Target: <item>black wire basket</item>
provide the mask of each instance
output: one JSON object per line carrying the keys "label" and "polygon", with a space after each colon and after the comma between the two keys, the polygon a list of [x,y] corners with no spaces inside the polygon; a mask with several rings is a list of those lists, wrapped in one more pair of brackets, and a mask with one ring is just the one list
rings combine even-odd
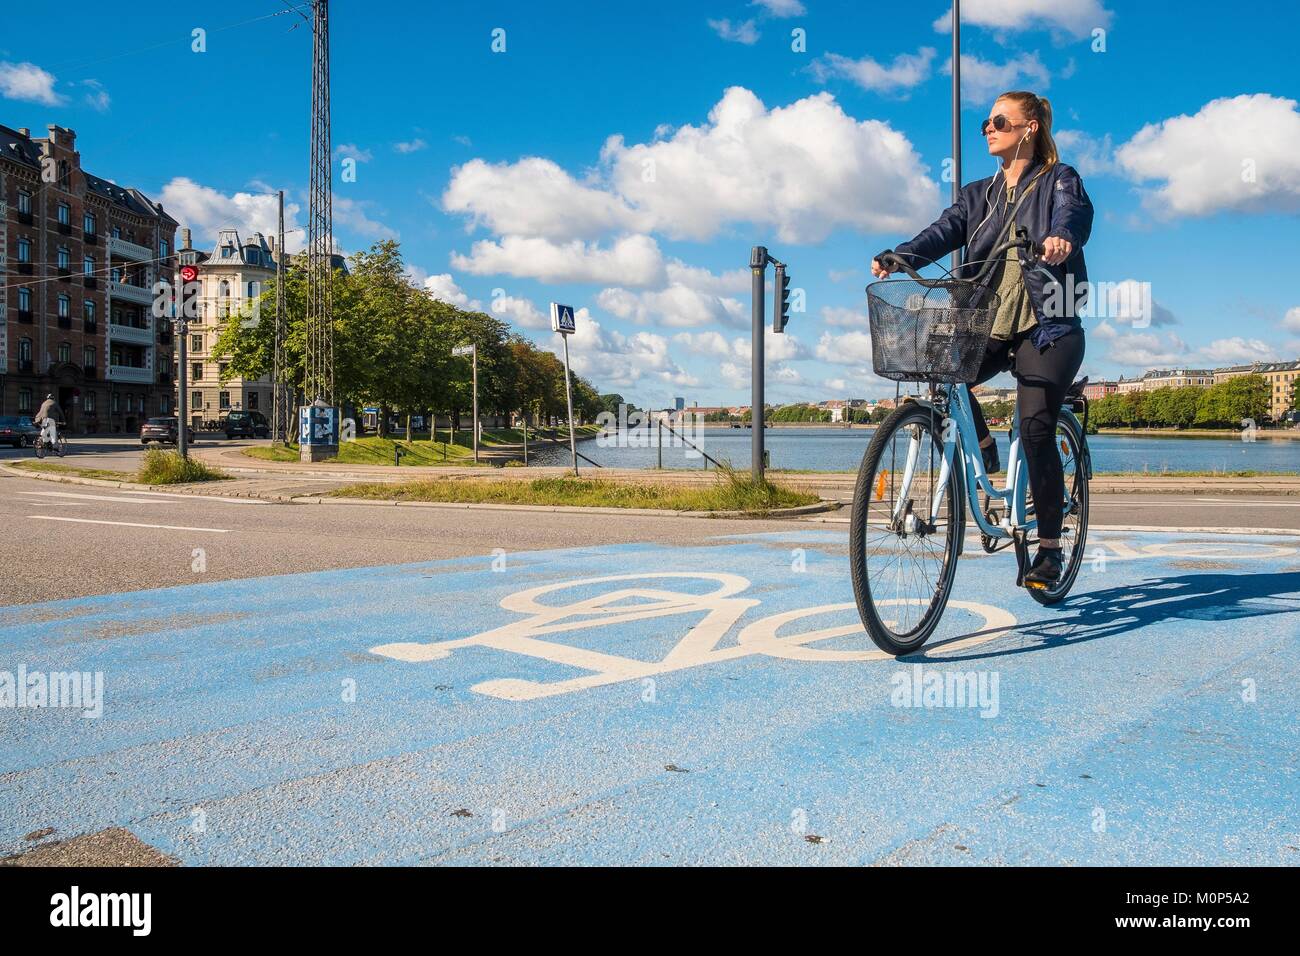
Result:
{"label": "black wire basket", "polygon": [[962,279],[917,280],[908,278],[876,282],[867,287],[873,366],[875,374],[894,381],[969,383],[975,379],[982,360],[1000,302],[998,294],[985,285]]}

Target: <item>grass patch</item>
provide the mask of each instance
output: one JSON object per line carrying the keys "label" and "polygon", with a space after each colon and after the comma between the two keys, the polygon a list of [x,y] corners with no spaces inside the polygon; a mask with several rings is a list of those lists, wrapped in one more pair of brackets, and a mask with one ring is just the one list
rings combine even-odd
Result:
{"label": "grass patch", "polygon": [[254,446],[243,448],[241,453],[246,456],[260,460],[279,462],[296,462],[300,460],[298,445],[273,445],[269,446]]}
{"label": "grass patch", "polygon": [[817,495],[796,491],[766,482],[754,483],[749,475],[737,475],[732,473],[705,487],[687,488],[664,485],[617,482],[596,478],[549,477],[526,481],[457,480],[431,479],[399,484],[385,483],[356,484],[330,492],[331,496],[384,500],[662,509],[676,511],[739,511],[749,514],[763,514],[775,509],[815,504],[820,500]]}
{"label": "grass patch", "polygon": [[85,468],[80,468],[47,461],[34,461],[24,460],[8,463],[11,467],[38,472],[107,480],[128,481],[133,480],[135,476],[131,473],[105,469]]}
{"label": "grass patch", "polygon": [[159,449],[150,449],[145,452],[144,459],[136,475],[136,481],[147,484],[169,484],[221,480],[226,479],[228,476],[194,458],[183,458],[177,451],[166,451]]}
{"label": "grass patch", "polygon": [[396,450],[400,446],[404,453],[400,460],[401,466],[430,466],[448,464],[464,465],[473,463],[473,448],[459,444],[449,444],[445,440],[431,441],[414,440],[410,443],[392,438],[362,437],[340,445],[338,455],[332,460],[340,463],[393,466]]}

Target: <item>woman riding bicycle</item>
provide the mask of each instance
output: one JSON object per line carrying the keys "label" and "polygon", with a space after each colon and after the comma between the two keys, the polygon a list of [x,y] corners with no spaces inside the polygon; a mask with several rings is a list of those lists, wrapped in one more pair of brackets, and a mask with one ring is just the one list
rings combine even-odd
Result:
{"label": "woman riding bicycle", "polygon": [[[1029,238],[1043,247],[1043,254],[1031,270],[1023,271],[1013,249],[991,274],[990,285],[999,294],[1000,303],[986,352],[973,386],[1011,368],[1016,379],[1020,432],[1037,519],[1039,549],[1024,581],[1028,586],[1052,586],[1060,577],[1064,563],[1060,541],[1064,495],[1063,469],[1054,443],[1061,404],[1081,365],[1084,353],[1084,334],[1078,312],[1086,302],[1087,276],[1082,248],[1089,238],[1094,210],[1076,169],[1061,163],[1051,133],[1052,112],[1049,101],[1030,92],[1012,91],[999,96],[982,128],[990,153],[1002,163],[996,175],[964,186],[957,201],[919,235],[891,252],[916,269],[965,246],[965,263],[954,272],[959,277],[973,276],[990,251],[1014,236],[1018,226],[1027,230]],[[971,405],[985,467],[990,474],[1000,469],[997,445],[986,424],[978,401],[971,395]],[[872,259],[871,272],[879,279],[889,278],[890,271],[881,264],[889,250]]]}

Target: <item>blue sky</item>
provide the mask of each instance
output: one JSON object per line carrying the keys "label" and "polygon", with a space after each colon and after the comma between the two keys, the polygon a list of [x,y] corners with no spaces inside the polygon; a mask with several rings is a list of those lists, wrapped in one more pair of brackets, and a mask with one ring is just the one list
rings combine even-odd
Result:
{"label": "blue sky", "polygon": [[[383,237],[399,237],[414,277],[448,300],[494,312],[543,345],[554,346],[545,313],[553,298],[582,308],[573,365],[600,388],[655,407],[680,394],[703,405],[748,403],[748,249],[762,243],[787,263],[807,302],[780,341],[769,335],[769,398],[779,402],[893,394],[893,385],[871,376],[864,293],[870,254],[908,238],[946,206],[951,185],[940,178],[950,150],[947,3],[921,0],[884,15],[877,4],[804,0],[631,3],[417,3],[332,0],[336,241],[348,253]],[[1203,0],[965,0],[964,180],[994,172],[977,130],[997,91],[1027,87],[1051,98],[1063,160],[1080,169],[1098,214],[1086,255],[1094,281],[1148,283],[1156,307],[1149,327],[1120,308],[1088,321],[1087,374],[1112,377],[1158,366],[1209,366],[1300,357],[1300,295],[1294,285],[1300,199],[1300,87],[1295,67],[1300,5],[1288,0],[1224,5]],[[292,220],[305,220],[311,32],[276,0],[186,8],[147,0],[117,7],[74,2],[29,4],[6,11],[0,43],[0,123],[42,131],[51,122],[74,128],[87,169],[152,194],[207,243],[221,226],[273,230],[275,188],[286,189]],[[195,27],[206,30],[206,52],[190,49]],[[496,29],[504,30],[504,53],[491,49]],[[342,177],[348,159],[355,160],[355,182]]]}

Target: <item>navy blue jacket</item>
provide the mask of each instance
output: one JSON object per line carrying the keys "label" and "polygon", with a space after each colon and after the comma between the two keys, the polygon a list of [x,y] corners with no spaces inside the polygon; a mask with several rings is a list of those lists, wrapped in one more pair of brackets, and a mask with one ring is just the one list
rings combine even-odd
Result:
{"label": "navy blue jacket", "polygon": [[[1089,237],[1094,216],[1092,203],[1075,168],[1058,162],[1046,170],[1015,213],[1015,220],[1036,244],[1054,236],[1068,240],[1074,248],[1070,256],[1059,265],[1024,271],[1024,281],[1039,323],[1031,333],[1031,342],[1041,350],[1057,337],[1082,324],[1077,312],[1085,305],[1088,287],[1083,248]],[[993,248],[1007,239],[1005,178],[1000,170],[997,175],[968,184],[960,190],[957,202],[909,242],[893,250],[914,268],[940,259],[963,246],[967,247],[964,262],[954,274],[966,278],[975,276]],[[1028,185],[1043,168],[1036,156],[1019,179],[1018,188]],[[991,203],[995,209],[989,217]]]}

